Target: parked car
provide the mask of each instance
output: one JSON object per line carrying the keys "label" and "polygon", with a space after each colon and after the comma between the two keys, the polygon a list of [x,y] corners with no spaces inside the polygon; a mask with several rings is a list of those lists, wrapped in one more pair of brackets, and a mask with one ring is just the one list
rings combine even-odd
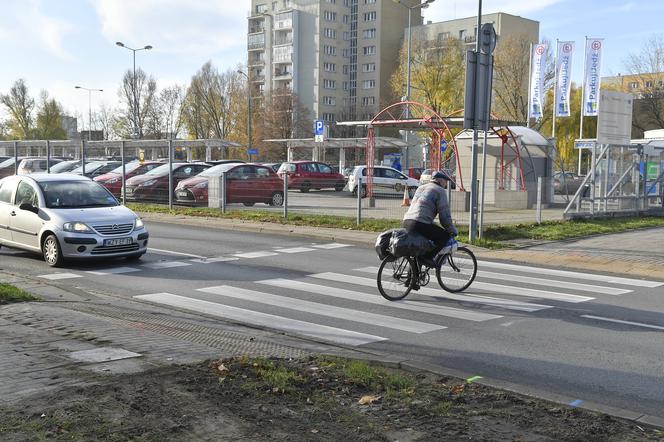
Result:
{"label": "parked car", "polygon": [[49,168],[63,161],[62,159],[54,158],[50,158],[47,162],[47,158],[38,158],[25,158],[20,161],[18,166],[17,173],[21,175],[29,174],[33,173],[46,172],[48,168]]}
{"label": "parked car", "polygon": [[226,175],[226,203],[242,203],[246,206],[252,206],[258,202],[276,206],[283,206],[284,198],[283,189],[284,183],[271,168],[258,164],[235,164],[224,164],[213,167],[202,172],[198,175],[180,182],[175,191],[176,199],[179,204],[198,205],[207,205],[209,180],[220,177],[224,171]]}
{"label": "parked car", "polygon": [[275,163],[259,163],[262,165],[268,167],[274,171],[276,173],[277,173],[282,163],[281,162],[277,162]]}
{"label": "parked car", "polygon": [[[65,173],[70,172],[75,169],[81,166],[81,160],[66,160],[58,163],[50,167],[50,173]],[[86,162],[86,167],[91,162]]]}
{"label": "parked car", "polygon": [[421,175],[424,170],[424,168],[418,167],[412,167],[407,169],[406,174],[410,177],[419,180]]}
{"label": "parked car", "polygon": [[[85,171],[84,175],[90,178],[94,178],[101,175],[105,174],[118,167],[121,166],[122,162],[113,160],[103,160],[101,161],[93,161],[85,164]],[[83,175],[83,168],[80,166],[70,172],[75,174]]]}
{"label": "parked car", "polygon": [[0,163],[0,178],[3,178],[12,175],[14,175],[15,171],[15,157],[11,157]]}
{"label": "parked car", "polygon": [[228,159],[230,160],[218,160],[204,161],[200,161],[209,165],[214,166],[222,164],[233,163],[245,163],[245,161],[232,159]]}
{"label": "parked car", "polygon": [[295,161],[282,163],[277,173],[283,180],[284,175],[288,174],[288,189],[299,189],[302,193],[307,192],[312,189],[334,188],[335,191],[341,191],[345,186],[345,181],[342,175],[334,172],[328,164],[310,161]]}
{"label": "parked car", "polygon": [[575,194],[583,182],[586,176],[580,176],[570,172],[559,172],[553,174],[553,183],[554,193],[558,194],[573,195]]}
{"label": "parked car", "polygon": [[146,252],[149,234],[138,216],[129,209],[123,206],[102,186],[88,178],[72,174],[40,174],[6,177],[0,181],[0,223],[9,227],[0,230],[0,244],[10,247],[15,247],[42,254],[47,264],[51,266],[60,266],[68,258],[122,257],[137,259]]}
{"label": "parked car", "polygon": [[126,196],[128,201],[143,201],[168,202],[169,198],[169,191],[174,190],[178,183],[185,179],[190,178],[211,167],[210,165],[203,163],[172,163],[173,177],[173,189],[169,189],[169,172],[171,165],[167,164],[163,164],[141,175],[137,175],[125,181],[126,185]]}
{"label": "parked car", "polygon": [[[374,193],[389,195],[402,194],[407,186],[411,198],[419,184],[418,181],[405,175],[392,167],[384,166],[374,166],[373,171],[373,185]],[[356,166],[349,175],[348,184],[348,188],[355,196],[357,195],[358,179],[362,177],[361,197],[365,197],[367,192],[366,183],[367,171],[367,167],[363,165],[361,166]]]}
{"label": "parked car", "polygon": [[[431,177],[433,173],[433,169],[424,169],[421,174],[419,180],[420,186],[431,182]],[[448,175],[451,179],[450,184],[452,189],[456,189],[456,175],[454,170],[448,169],[442,169],[442,171]]]}
{"label": "parked car", "polygon": [[[120,166],[105,174],[95,177],[94,181],[98,182],[108,189],[116,197],[121,197],[122,177],[122,164]],[[144,174],[151,170],[164,164],[163,162],[155,161],[147,161],[143,162],[133,161],[125,164],[125,180],[135,176]]]}

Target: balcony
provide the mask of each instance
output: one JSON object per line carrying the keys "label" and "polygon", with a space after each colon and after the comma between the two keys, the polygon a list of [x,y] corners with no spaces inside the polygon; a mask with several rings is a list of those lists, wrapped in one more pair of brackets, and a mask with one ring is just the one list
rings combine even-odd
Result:
{"label": "balcony", "polygon": [[265,80],[265,75],[263,74],[258,74],[256,75],[252,75],[251,77],[251,81],[255,83],[263,83]]}
{"label": "balcony", "polygon": [[293,41],[293,38],[291,37],[289,38],[277,38],[274,40],[273,45],[277,46],[278,45],[292,45]]}
{"label": "balcony", "polygon": [[292,79],[292,72],[287,70],[276,70],[274,73],[273,79],[276,80],[288,80]]}
{"label": "balcony", "polygon": [[276,21],[274,24],[274,29],[278,30],[285,29],[292,29],[292,19],[288,20],[284,20]]}
{"label": "balcony", "polygon": [[262,33],[265,31],[265,27],[263,26],[253,26],[249,27],[249,34],[253,34]]}

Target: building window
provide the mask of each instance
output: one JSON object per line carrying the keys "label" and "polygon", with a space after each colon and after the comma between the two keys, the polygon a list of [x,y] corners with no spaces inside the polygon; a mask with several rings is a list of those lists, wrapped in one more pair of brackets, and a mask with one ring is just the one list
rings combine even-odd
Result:
{"label": "building window", "polygon": [[337,31],[334,29],[328,28],[324,28],[324,33],[325,37],[329,38],[336,39],[337,35]]}
{"label": "building window", "polygon": [[364,80],[362,83],[363,90],[364,89],[374,89],[376,85],[376,81],[374,80]]}
{"label": "building window", "polygon": [[349,73],[349,65],[343,65],[343,74],[346,75]]}
{"label": "building window", "polygon": [[342,48],[342,56],[345,58],[349,58],[349,50],[348,48],[344,48],[343,50]]}
{"label": "building window", "polygon": [[336,105],[336,98],[331,96],[323,96],[323,104],[332,106]]}
{"label": "building window", "polygon": [[363,31],[363,37],[364,39],[368,39],[375,38],[377,34],[377,30],[374,28],[370,29],[368,29]]}
{"label": "building window", "polygon": [[334,80],[324,79],[323,82],[323,88],[326,89],[336,89],[336,81]]}
{"label": "building window", "polygon": [[375,105],[375,97],[363,97],[362,100],[362,105],[364,106],[368,106]]}
{"label": "building window", "polygon": [[264,12],[267,12],[268,8],[266,4],[257,4],[255,8],[256,13],[260,14]]}
{"label": "building window", "polygon": [[336,21],[336,12],[326,11],[324,11],[324,19],[327,21],[332,22]]}
{"label": "building window", "polygon": [[467,34],[467,31],[465,30],[460,30],[459,33],[459,40],[464,41]]}
{"label": "building window", "polygon": [[639,83],[637,82],[630,82],[629,84],[629,88],[632,89],[637,89],[639,87]]}
{"label": "building window", "polygon": [[343,81],[342,86],[344,91],[348,91],[349,89],[350,83],[347,81]]}
{"label": "building window", "polygon": [[438,41],[441,42],[445,42],[450,39],[451,35],[450,36],[450,32],[443,32],[438,34]]}
{"label": "building window", "polygon": [[334,63],[330,63],[326,62],[325,64],[324,62],[324,70],[327,72],[336,72],[336,64]]}
{"label": "building window", "polygon": [[367,4],[375,4],[376,2],[376,0],[365,0],[364,3]]}
{"label": "building window", "polygon": [[336,0],[326,0],[326,2],[332,4],[336,4]]}
{"label": "building window", "polygon": [[363,54],[366,55],[372,55],[376,54],[376,46],[365,46],[363,49]]}
{"label": "building window", "polygon": [[376,64],[374,63],[366,63],[368,64],[363,64],[363,72],[375,72],[376,70]]}
{"label": "building window", "polygon": [[322,115],[322,119],[325,121],[330,122],[334,122],[335,120],[335,114],[333,113],[323,113]]}
{"label": "building window", "polygon": [[324,45],[324,54],[330,56],[335,56],[336,54],[336,46],[334,46]]}
{"label": "building window", "polygon": [[645,82],[645,87],[648,88],[652,88],[653,86],[653,81],[649,81],[651,80]]}
{"label": "building window", "polygon": [[376,11],[372,11],[370,12],[364,13],[364,21],[366,22],[371,21],[375,21],[377,18],[377,13]]}

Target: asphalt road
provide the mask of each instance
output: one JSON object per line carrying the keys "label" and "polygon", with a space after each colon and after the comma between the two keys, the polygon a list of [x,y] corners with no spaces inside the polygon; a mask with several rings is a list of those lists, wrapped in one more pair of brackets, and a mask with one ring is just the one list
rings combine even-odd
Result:
{"label": "asphalt road", "polygon": [[453,295],[441,291],[434,280],[424,289],[395,304],[382,300],[374,284],[378,261],[372,249],[300,238],[150,223],[150,251],[140,262],[111,261],[76,263],[65,269],[50,269],[36,256],[5,248],[0,249],[0,268],[53,281],[63,287],[68,285],[109,292],[124,297],[195,312],[221,320],[284,331],[289,334],[392,355],[518,386],[519,390],[620,408],[664,418],[664,362],[661,356],[664,340],[664,307],[661,302],[662,283],[580,272],[566,272],[494,262],[480,262],[477,280],[465,294]]}

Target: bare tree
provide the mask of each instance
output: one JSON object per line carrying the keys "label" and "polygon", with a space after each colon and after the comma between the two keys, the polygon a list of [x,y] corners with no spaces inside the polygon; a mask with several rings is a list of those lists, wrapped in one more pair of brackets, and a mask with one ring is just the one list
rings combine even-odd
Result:
{"label": "bare tree", "polygon": [[33,112],[35,105],[34,99],[30,97],[27,85],[23,79],[18,79],[11,88],[8,94],[4,94],[0,95],[0,101],[8,110],[10,114],[10,119],[8,123],[12,136],[19,139],[26,139],[31,137],[31,132],[33,124]]}
{"label": "bare tree", "polygon": [[162,117],[162,131],[166,133],[169,138],[177,138],[183,123],[183,112],[185,93],[185,88],[179,85],[175,85],[170,87],[163,89],[159,95],[158,103],[158,107]]}
{"label": "bare tree", "polygon": [[638,83],[638,94],[634,104],[635,108],[633,122],[633,127],[641,132],[651,129],[664,127],[664,36],[660,34],[651,36],[638,53],[631,53],[624,62],[627,69]]}
{"label": "bare tree", "polygon": [[146,74],[140,67],[136,72],[135,77],[133,73],[130,69],[124,74],[121,87],[119,91],[119,95],[122,106],[116,122],[116,126],[119,132],[122,137],[131,137],[133,134],[139,138],[143,138],[147,120],[152,113],[157,89],[156,82],[154,78]]}
{"label": "bare tree", "polygon": [[97,112],[93,116],[96,126],[101,127],[103,134],[104,140],[115,139],[114,122],[117,115],[117,110],[105,104],[102,104]]}

